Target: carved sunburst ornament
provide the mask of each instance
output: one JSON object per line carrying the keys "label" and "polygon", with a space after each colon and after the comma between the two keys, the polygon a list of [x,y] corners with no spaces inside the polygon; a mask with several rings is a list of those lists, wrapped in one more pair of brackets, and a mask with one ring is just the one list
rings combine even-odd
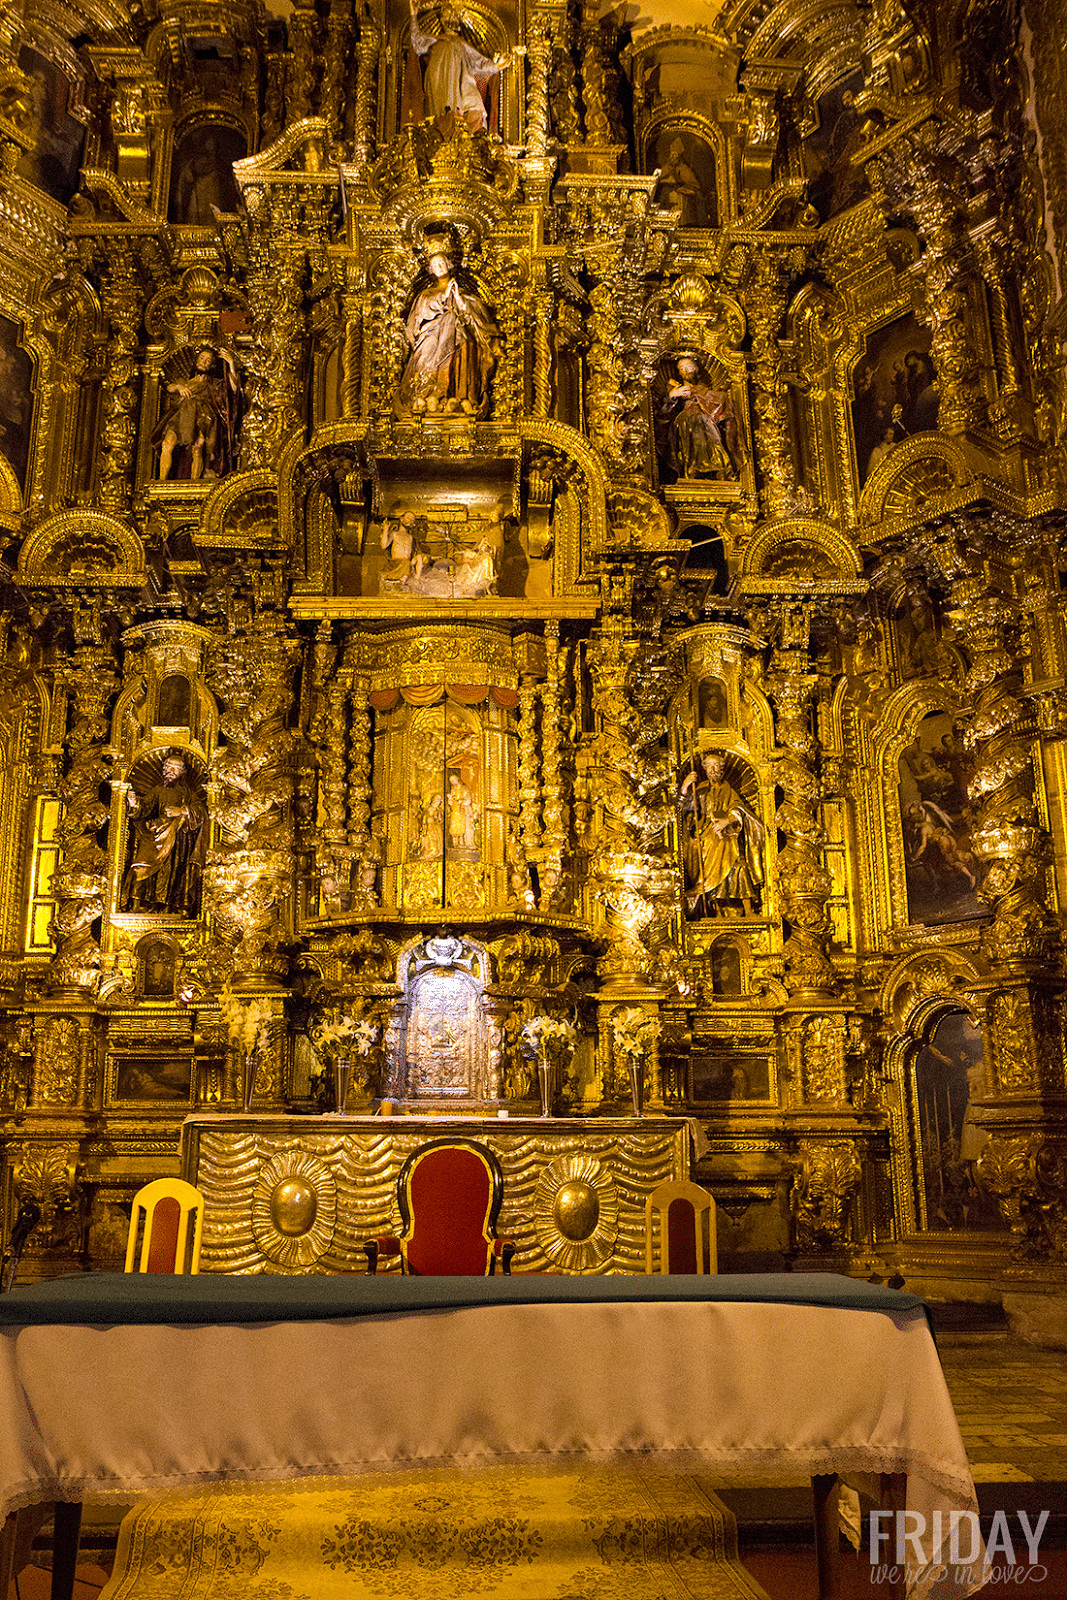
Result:
{"label": "carved sunburst ornament", "polygon": [[611,1173],[591,1154],[573,1154],[556,1158],[543,1169],[535,1189],[534,1230],[540,1247],[553,1265],[568,1273],[596,1272],[612,1258],[618,1229],[618,1201],[615,1183]]}
{"label": "carved sunburst ornament", "polygon": [[259,1175],[253,1196],[252,1219],[254,1236],[263,1254],[278,1266],[291,1271],[307,1270],[329,1249],[335,1230],[337,1206],[336,1181],[326,1165],[314,1155],[297,1150],[279,1152],[264,1167]]}

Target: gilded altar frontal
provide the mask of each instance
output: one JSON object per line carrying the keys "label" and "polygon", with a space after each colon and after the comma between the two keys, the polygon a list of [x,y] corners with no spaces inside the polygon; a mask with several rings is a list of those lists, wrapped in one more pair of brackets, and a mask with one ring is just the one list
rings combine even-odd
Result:
{"label": "gilded altar frontal", "polygon": [[388,1223],[397,1166],[450,1117],[501,1156],[507,1224],[527,1271],[642,1271],[642,1197],[653,1181],[690,1174],[716,1196],[720,1271],[813,1270],[895,1279],[935,1300],[999,1306],[1028,1337],[1067,1341],[1067,516],[1067,0],[651,0],[647,7],[573,0],[10,0],[0,19],[0,1151],[4,1234],[27,1197],[40,1207],[22,1276],[121,1267],[133,1192],[194,1154],[210,1205],[204,1265],[247,1272],[355,1271],[358,1239]]}

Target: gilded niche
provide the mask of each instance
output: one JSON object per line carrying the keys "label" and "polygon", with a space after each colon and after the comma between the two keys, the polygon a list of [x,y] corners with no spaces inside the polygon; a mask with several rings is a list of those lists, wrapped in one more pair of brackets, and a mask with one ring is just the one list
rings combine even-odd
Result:
{"label": "gilded niche", "polygon": [[931,712],[923,718],[898,760],[898,788],[903,832],[909,917],[912,923],[933,925],[984,916],[988,914],[977,896],[984,870],[976,855],[971,830],[968,785],[973,775],[973,760],[963,746],[960,729],[946,712]]}
{"label": "gilded niche", "polygon": [[754,809],[754,784],[739,759],[710,751],[706,755],[693,754],[684,761],[679,772],[676,803],[683,878],[685,917],[696,920],[738,910],[750,917],[760,909],[760,887],[764,878],[763,851],[765,829]]}
{"label": "gilded niche", "polygon": [[126,859],[120,901],[120,910],[188,917],[199,915],[207,836],[207,808],[205,790],[188,753],[170,749],[145,758],[133,767],[126,799],[129,818]]}
{"label": "gilded niche", "polygon": [[494,313],[484,299],[473,277],[463,269],[450,236],[426,237],[426,269],[417,280],[403,326],[409,351],[395,402],[396,416],[477,417],[489,411],[490,381],[500,355],[500,333]]}

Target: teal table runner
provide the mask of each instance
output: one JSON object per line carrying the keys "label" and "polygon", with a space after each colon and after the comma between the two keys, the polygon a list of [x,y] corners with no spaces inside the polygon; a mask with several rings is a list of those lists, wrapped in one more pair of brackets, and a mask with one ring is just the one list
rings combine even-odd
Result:
{"label": "teal table runner", "polygon": [[921,1297],[833,1274],[742,1274],[707,1277],[654,1275],[507,1277],[476,1278],[343,1275],[244,1275],[202,1274],[191,1276],[91,1273],[72,1275],[16,1289],[0,1297],[0,1325],[46,1325],[229,1324],[338,1319],[497,1305],[688,1301],[776,1303],[904,1314],[927,1310]]}

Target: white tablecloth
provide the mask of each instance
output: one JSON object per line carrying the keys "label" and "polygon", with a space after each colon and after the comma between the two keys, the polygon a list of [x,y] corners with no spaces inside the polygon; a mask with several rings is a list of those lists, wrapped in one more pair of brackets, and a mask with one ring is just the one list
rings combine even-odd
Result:
{"label": "white tablecloth", "polygon": [[0,1332],[0,1489],[4,1511],[40,1500],[125,1497],[223,1479],[278,1481],[372,1469],[591,1461],[705,1470],[755,1480],[798,1474],[907,1473],[909,1510],[944,1513],[977,1506],[968,1463],[929,1329],[921,1312],[895,1315],[797,1305],[703,1302],[506,1305],[327,1321],[235,1326],[30,1326]]}

